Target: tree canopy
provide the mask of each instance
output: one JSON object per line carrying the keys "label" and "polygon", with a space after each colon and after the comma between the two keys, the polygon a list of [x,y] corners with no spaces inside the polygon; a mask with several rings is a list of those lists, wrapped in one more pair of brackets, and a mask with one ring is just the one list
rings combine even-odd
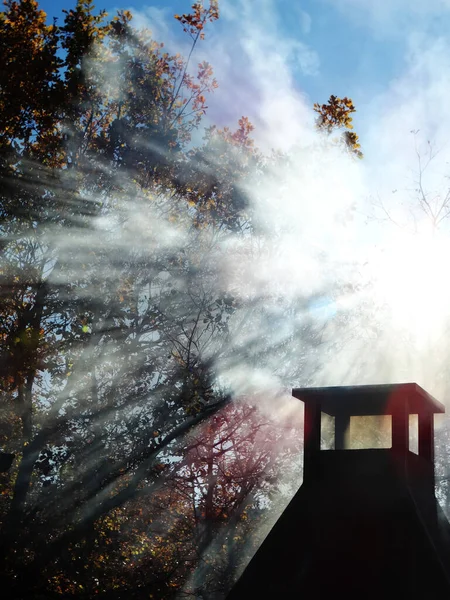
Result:
{"label": "tree canopy", "polygon": [[[95,11],[92,0],[78,0],[74,9],[66,10],[63,22],[50,23],[36,0],[6,1],[0,16],[0,288],[0,448],[5,454],[5,471],[0,473],[1,589],[11,589],[10,598],[68,596],[89,597],[171,598],[182,592],[216,599],[225,593],[274,517],[268,508],[285,503],[289,495],[280,482],[280,473],[297,473],[301,446],[300,419],[270,417],[250,394],[237,396],[222,375],[238,365],[243,355],[248,364],[269,365],[274,354],[301,368],[306,347],[313,349],[320,343],[320,332],[305,321],[285,336],[255,341],[256,324],[276,319],[274,305],[295,317],[305,310],[301,302],[293,304],[271,292],[273,304],[260,303],[224,282],[218,265],[226,262],[231,245],[237,253],[262,256],[273,249],[261,246],[260,225],[254,218],[246,187],[253,175],[271,170],[284,156],[263,156],[252,138],[253,124],[243,115],[235,128],[207,126],[201,145],[193,145],[192,133],[202,127],[209,95],[219,86],[207,61],[194,65],[195,49],[219,17],[218,1],[194,3],[190,13],[174,16],[192,42],[189,57],[171,54],[146,30],[134,28],[131,13],[122,10],[112,17]],[[352,100],[331,97],[327,105],[316,105],[318,135],[334,134],[352,156],[361,156],[358,138],[351,130]],[[246,280],[238,262],[231,265],[230,281]]]}

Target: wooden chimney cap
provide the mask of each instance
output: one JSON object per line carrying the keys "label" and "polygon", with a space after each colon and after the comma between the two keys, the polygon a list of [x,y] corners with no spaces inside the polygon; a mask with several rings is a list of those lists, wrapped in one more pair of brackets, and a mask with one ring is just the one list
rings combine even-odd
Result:
{"label": "wooden chimney cap", "polygon": [[308,404],[319,404],[321,411],[332,416],[347,415],[352,416],[389,415],[405,410],[408,414],[445,413],[445,407],[416,383],[402,383],[400,384],[364,385],[356,386],[340,386],[309,388],[295,388],[291,391],[293,396]]}

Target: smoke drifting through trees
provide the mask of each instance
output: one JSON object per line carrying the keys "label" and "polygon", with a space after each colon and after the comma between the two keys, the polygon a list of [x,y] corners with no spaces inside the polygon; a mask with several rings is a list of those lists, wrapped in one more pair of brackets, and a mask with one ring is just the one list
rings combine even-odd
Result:
{"label": "smoke drifting through trees", "polygon": [[[192,41],[190,58],[169,55],[148,31],[134,30],[129,12],[95,16],[91,1],[79,2],[61,24],[48,25],[36,2],[8,2],[0,18],[0,75],[1,265],[0,346],[1,382],[1,449],[16,454],[12,467],[1,479],[2,581],[18,599],[31,594],[130,597],[146,594],[163,599],[186,594],[217,598],[226,591],[300,478],[301,408],[283,392],[286,386],[344,382],[343,364],[355,369],[349,378],[385,376],[382,347],[391,340],[380,333],[386,320],[370,297],[373,283],[358,276],[354,232],[361,225],[353,205],[360,152],[357,136],[348,131],[354,107],[350,99],[331,97],[328,104],[316,107],[318,132],[311,112],[309,145],[267,155],[255,147],[250,119],[242,117],[235,128],[208,127],[198,148],[191,141],[206,111],[208,96],[217,86],[211,66],[203,61],[195,67],[195,50],[218,16],[218,3],[194,4],[192,12],[176,17]],[[369,330],[379,338],[379,350],[368,369],[362,352]],[[316,202],[330,197],[323,211]]]}

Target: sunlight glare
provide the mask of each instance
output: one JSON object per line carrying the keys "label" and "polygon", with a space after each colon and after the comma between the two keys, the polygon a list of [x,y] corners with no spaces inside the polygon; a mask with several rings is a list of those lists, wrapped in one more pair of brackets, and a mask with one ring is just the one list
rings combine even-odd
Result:
{"label": "sunlight glare", "polygon": [[438,337],[449,314],[450,302],[450,285],[447,275],[447,259],[450,249],[449,243],[436,232],[423,232],[412,235],[403,231],[399,236],[398,232],[380,252],[374,262],[376,289],[382,303],[389,309],[394,329],[409,331],[418,343],[434,340]]}

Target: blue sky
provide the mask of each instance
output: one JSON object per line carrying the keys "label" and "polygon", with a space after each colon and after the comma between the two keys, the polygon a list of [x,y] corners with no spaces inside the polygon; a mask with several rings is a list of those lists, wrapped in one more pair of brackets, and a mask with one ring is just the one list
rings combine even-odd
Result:
{"label": "blue sky", "polygon": [[[371,97],[386,87],[389,83],[402,70],[405,42],[401,35],[385,36],[373,29],[369,20],[358,18],[359,10],[354,18],[348,14],[354,10],[345,8],[345,1],[339,9],[339,3],[323,0],[307,0],[296,2],[288,0],[277,0],[273,5],[277,21],[277,32],[280,37],[287,36],[297,39],[310,49],[317,57],[317,68],[315,73],[304,73],[301,68],[293,70],[296,86],[310,98],[311,104],[315,101],[324,102],[332,93],[339,96],[351,96],[357,106],[359,113],[363,112]],[[172,14],[190,11],[190,0],[157,1],[149,2],[139,0],[121,5],[114,1],[96,2],[96,9],[104,8],[112,14],[117,8],[128,8],[134,13],[148,14],[150,26],[152,21],[152,8],[165,15],[174,33],[180,32],[180,27],[175,21],[169,22]],[[74,5],[73,1],[62,4],[58,1],[45,0],[39,3],[49,16],[61,16],[61,7],[69,8]],[[224,31],[228,26],[220,21],[212,26],[217,31]],[[255,1],[252,3],[260,7],[268,3]],[[246,27],[250,28],[255,24],[250,21]]]}
{"label": "blue sky", "polygon": [[[315,0],[221,0],[222,18],[209,29],[208,37],[215,42],[219,38],[228,40],[230,53],[233,58],[233,69],[238,81],[246,57],[233,55],[236,40],[244,32],[248,37],[253,29],[270,29],[270,34],[281,46],[287,39],[291,45],[298,44],[288,62],[294,89],[304,95],[306,103],[325,102],[330,94],[351,96],[359,112],[354,119],[356,129],[363,134],[371,127],[370,122],[377,114],[376,98],[389,90],[407,69],[408,54],[411,50],[411,38],[415,35],[425,40],[437,40],[450,30],[450,2],[446,0],[430,0],[427,6],[417,0]],[[105,8],[111,14],[118,8],[129,8],[138,18],[140,23],[144,20],[165,42],[169,30],[172,46],[185,43],[179,24],[172,18],[173,14],[189,11],[191,0],[181,0],[148,2],[139,0],[121,5],[116,0],[97,1],[97,9]],[[40,4],[49,16],[61,16],[62,3],[45,0]],[[216,69],[220,85],[228,85],[227,77],[221,81],[221,65],[214,65],[214,52],[208,54],[208,40],[203,47],[203,58],[210,58]],[[252,102],[250,89],[241,110],[236,105],[236,114],[245,113],[252,119],[254,115],[248,113],[248,106]],[[260,51],[264,55],[264,44],[260,44]],[[228,115],[226,110],[222,120],[227,121]],[[75,2],[68,2],[65,7],[70,8]],[[236,19],[241,22],[236,27]]]}
{"label": "blue sky", "polygon": [[[447,107],[450,88],[442,79],[450,79],[450,38],[450,0],[365,0],[220,0],[221,20],[209,26],[205,41],[198,46],[194,60],[207,60],[213,64],[220,88],[209,100],[209,120],[221,126],[234,124],[241,115],[248,116],[269,145],[286,147],[303,135],[302,123],[313,120],[312,106],[314,102],[325,102],[331,94],[351,97],[357,109],[354,119],[355,129],[360,136],[366,158],[375,160],[385,180],[389,170],[408,167],[413,148],[410,131],[418,128],[424,137],[446,143],[447,123],[450,129]],[[137,0],[121,5],[115,0],[96,3],[97,9],[105,8],[111,15],[119,8],[129,8],[135,16],[135,24],[148,26],[169,50],[188,52],[189,41],[172,15],[190,10],[191,0],[156,0],[152,2]],[[62,3],[43,0],[40,4],[49,16],[61,16]]]}

